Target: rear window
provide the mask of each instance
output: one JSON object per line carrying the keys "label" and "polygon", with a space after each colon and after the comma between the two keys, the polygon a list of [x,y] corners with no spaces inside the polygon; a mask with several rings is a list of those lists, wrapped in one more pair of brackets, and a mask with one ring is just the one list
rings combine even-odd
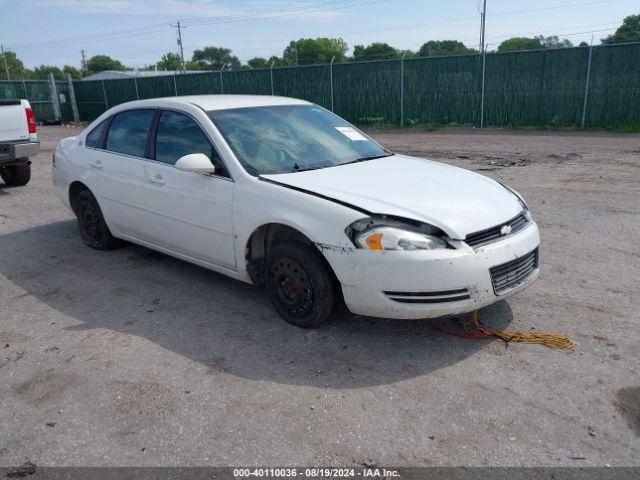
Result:
{"label": "rear window", "polygon": [[117,114],[112,121],[108,132],[106,144],[106,149],[113,152],[125,154],[137,157],[144,157],[145,150],[149,128],[155,112],[155,110],[134,110]]}
{"label": "rear window", "polygon": [[109,122],[109,119],[102,122],[97,126],[87,135],[85,144],[87,147],[98,148],[102,148],[102,136]]}

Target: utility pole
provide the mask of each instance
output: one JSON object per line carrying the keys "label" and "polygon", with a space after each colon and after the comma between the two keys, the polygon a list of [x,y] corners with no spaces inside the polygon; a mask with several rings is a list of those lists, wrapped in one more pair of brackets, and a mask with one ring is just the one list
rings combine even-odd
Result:
{"label": "utility pole", "polygon": [[481,16],[480,39],[479,49],[480,53],[484,53],[485,47],[485,29],[486,7],[486,0],[483,0],[483,7],[481,13],[480,11]]}
{"label": "utility pole", "polygon": [[176,25],[177,29],[178,37],[177,42],[179,46],[180,50],[181,62],[181,67],[182,73],[186,73],[186,67],[184,58],[183,43],[182,44],[181,29],[182,29],[180,21],[178,21]]}
{"label": "utility pole", "polygon": [[2,55],[4,62],[5,69],[7,78],[7,80],[11,80],[7,60],[5,54],[4,48],[1,44],[0,46],[0,51]]}
{"label": "utility pole", "polygon": [[83,76],[87,76],[88,74],[88,70],[87,66],[85,50],[83,50],[85,49],[81,50],[81,55],[82,59],[81,61]]}

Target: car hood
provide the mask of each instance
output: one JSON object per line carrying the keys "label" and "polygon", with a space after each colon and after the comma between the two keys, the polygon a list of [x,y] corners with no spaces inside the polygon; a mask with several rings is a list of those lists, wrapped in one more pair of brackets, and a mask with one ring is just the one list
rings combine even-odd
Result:
{"label": "car hood", "polygon": [[349,204],[374,214],[384,214],[407,218],[430,224],[444,230],[451,238],[464,239],[467,234],[495,226],[512,218],[523,210],[518,199],[500,184],[486,177],[467,170],[424,159],[397,154],[388,157],[351,164],[295,173],[262,175],[264,179],[320,195]]}

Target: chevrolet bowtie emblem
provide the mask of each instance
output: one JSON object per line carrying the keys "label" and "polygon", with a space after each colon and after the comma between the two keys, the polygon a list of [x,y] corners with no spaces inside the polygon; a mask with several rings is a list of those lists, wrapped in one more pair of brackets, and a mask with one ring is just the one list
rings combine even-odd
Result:
{"label": "chevrolet bowtie emblem", "polygon": [[500,230],[501,235],[507,235],[511,233],[512,229],[511,225],[503,225]]}

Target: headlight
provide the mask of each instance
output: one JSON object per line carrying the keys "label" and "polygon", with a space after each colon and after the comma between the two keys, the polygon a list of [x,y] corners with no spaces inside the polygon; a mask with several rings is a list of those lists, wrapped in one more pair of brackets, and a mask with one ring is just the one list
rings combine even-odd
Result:
{"label": "headlight", "polygon": [[392,227],[376,227],[359,233],[356,237],[356,243],[360,248],[372,250],[403,250],[407,251],[440,249],[447,248],[446,242],[439,238],[433,236]]}

